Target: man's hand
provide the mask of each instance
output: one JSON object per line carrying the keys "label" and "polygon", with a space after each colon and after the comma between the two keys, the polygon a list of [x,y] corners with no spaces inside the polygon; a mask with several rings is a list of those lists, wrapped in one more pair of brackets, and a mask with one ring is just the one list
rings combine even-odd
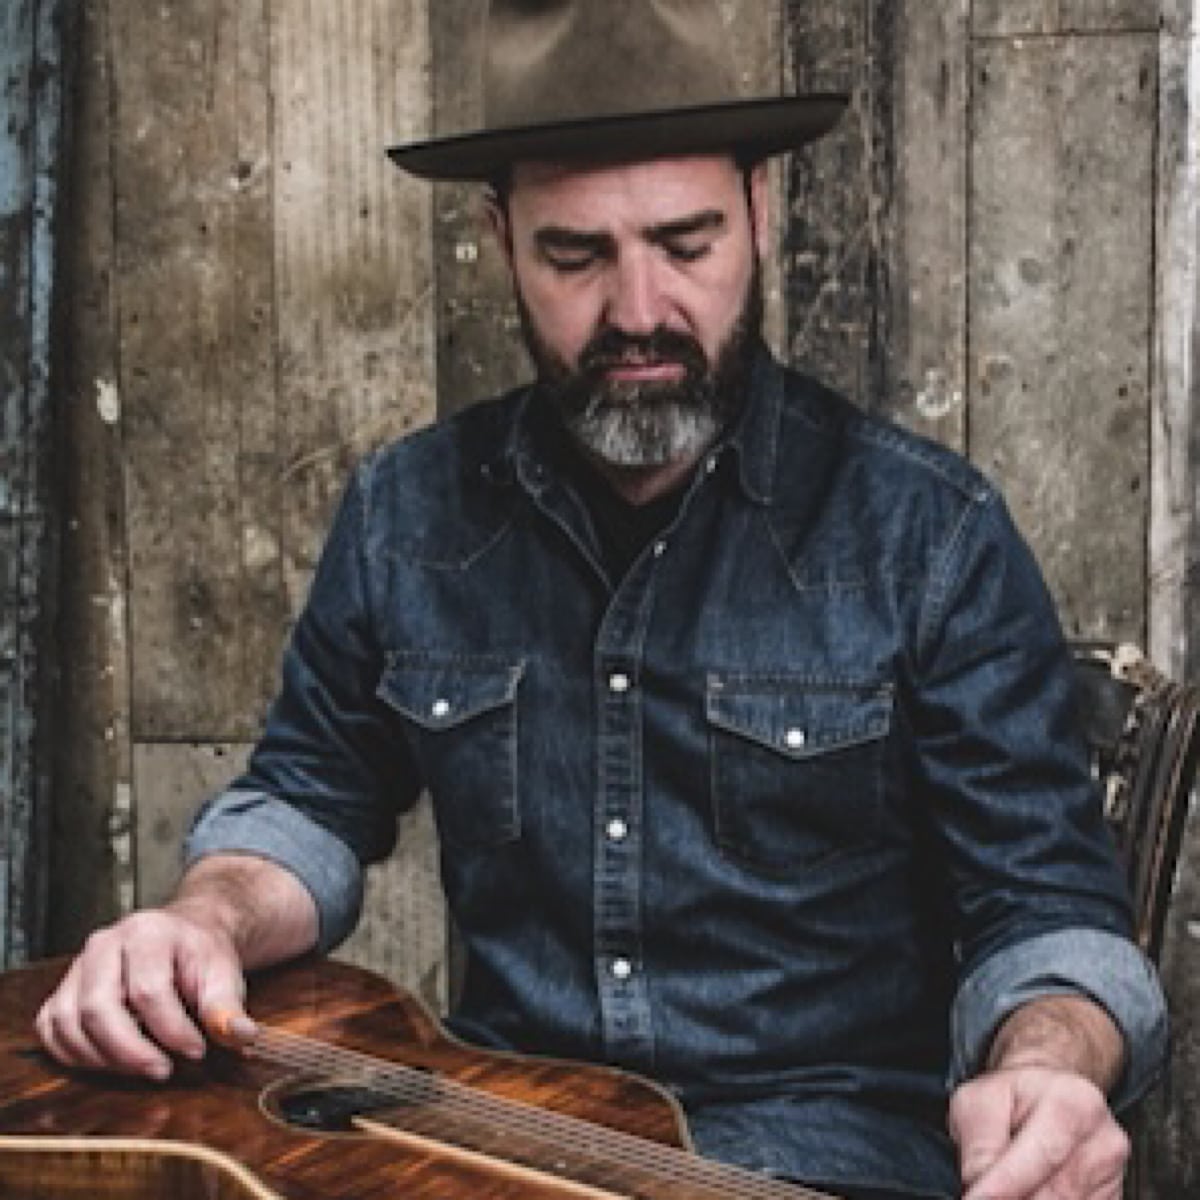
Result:
{"label": "man's hand", "polygon": [[1104,1010],[1082,997],[1053,997],[1032,1002],[1011,1015],[996,1036],[985,1073],[959,1087],[950,1103],[949,1128],[959,1148],[965,1200],[1119,1200],[1130,1148],[1128,1137],[1112,1116],[1106,1098],[1123,1065],[1123,1039]]}
{"label": "man's hand", "polygon": [[36,1019],[36,1031],[47,1051],[68,1066],[109,1070],[161,1080],[172,1074],[171,1054],[195,1060],[204,1056],[206,1045],[202,1022],[224,1012],[233,1014],[233,1033],[252,1034],[253,1026],[243,1009],[245,986],[238,955],[228,934],[168,908],[135,913],[90,937],[59,986],[42,1007]]}
{"label": "man's hand", "polygon": [[244,1010],[245,969],[281,961],[309,950],[317,938],[317,913],[310,894],[293,874],[266,860],[239,855],[205,858],[187,873],[175,898],[164,908],[137,912],[93,934],[36,1017],[35,1030],[46,1049],[64,1065],[165,1079],[172,1071],[172,1055],[198,1060],[205,1054],[207,1033],[225,1042],[252,1038],[255,1026]]}
{"label": "man's hand", "polygon": [[1112,1116],[1104,1095],[1095,1085],[1075,1073],[1036,1067],[1017,1067],[988,1073],[958,1088],[951,1103],[950,1130],[959,1146],[966,1200],[1119,1200],[1129,1149],[1128,1137]]}

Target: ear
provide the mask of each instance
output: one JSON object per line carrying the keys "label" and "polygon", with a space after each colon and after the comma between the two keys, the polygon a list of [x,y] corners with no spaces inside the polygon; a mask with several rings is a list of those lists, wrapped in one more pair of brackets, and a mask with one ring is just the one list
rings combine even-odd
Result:
{"label": "ear", "polygon": [[770,248],[770,190],[769,169],[766,161],[760,161],[751,169],[749,184],[750,216],[753,236],[760,257],[766,257]]}
{"label": "ear", "polygon": [[509,214],[506,206],[490,187],[484,194],[483,205],[489,229],[501,250],[510,269],[513,269],[513,249]]}

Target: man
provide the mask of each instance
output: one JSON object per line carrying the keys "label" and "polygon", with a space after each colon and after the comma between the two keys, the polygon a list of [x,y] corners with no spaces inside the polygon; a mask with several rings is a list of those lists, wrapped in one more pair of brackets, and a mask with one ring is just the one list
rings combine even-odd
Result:
{"label": "man", "polygon": [[758,339],[768,202],[763,157],[823,133],[841,105],[829,96],[739,103],[716,9],[706,2],[492,0],[485,131],[394,151],[398,163],[426,176],[489,181],[489,215],[509,265],[538,382],[367,458],[351,481],[286,656],[282,689],[247,774],[199,815],[177,899],[94,935],[38,1018],[41,1039],[64,1063],[165,1077],[173,1054],[202,1055],[206,1017],[241,1004],[245,970],[337,943],[357,916],[362,866],[391,849],[396,814],[430,788],[442,846],[444,884],[469,960],[452,1028],[483,1044],[609,1061],[658,1077],[682,1098],[700,1151],[855,1197],[1118,1197],[1129,1144],[1110,1110],[1143,1092],[1162,1059],[1165,1018],[1154,976],[1128,939],[1128,906],[1070,714],[1070,665],[1040,578],[993,489],[957,457],[875,420],[772,361]]}

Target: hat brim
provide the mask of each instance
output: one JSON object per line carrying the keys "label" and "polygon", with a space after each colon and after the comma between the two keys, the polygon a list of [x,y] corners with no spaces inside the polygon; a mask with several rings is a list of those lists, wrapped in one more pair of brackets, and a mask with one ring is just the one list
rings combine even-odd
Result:
{"label": "hat brim", "polygon": [[639,113],[484,131],[389,147],[387,154],[397,166],[421,178],[445,181],[485,181],[497,179],[517,161],[627,161],[729,151],[756,158],[781,153],[819,138],[831,129],[846,108],[847,95],[825,92],[803,96],[740,101],[652,113]]}

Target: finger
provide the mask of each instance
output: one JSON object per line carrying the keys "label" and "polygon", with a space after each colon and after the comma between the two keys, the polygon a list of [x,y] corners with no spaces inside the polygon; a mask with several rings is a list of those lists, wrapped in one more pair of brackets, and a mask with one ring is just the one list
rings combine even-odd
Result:
{"label": "finger", "polygon": [[122,962],[123,988],[126,1006],[149,1036],[166,1051],[195,1060],[202,1058],[206,1049],[206,1041],[203,1033],[190,1013],[176,981],[175,957],[178,952],[177,945],[170,937],[165,941],[156,937],[150,945],[139,947],[135,942],[127,946]]}
{"label": "finger", "polygon": [[1013,1093],[1003,1080],[996,1077],[987,1077],[962,1086],[953,1095],[949,1115],[949,1130],[959,1148],[960,1172],[965,1186],[969,1187],[989,1170],[1002,1156],[1012,1140],[1012,1127],[1014,1123]]}
{"label": "finger", "polygon": [[44,1045],[58,1060],[69,1066],[110,1070],[162,1079],[170,1071],[170,1062],[153,1043],[147,1040],[126,1010],[120,968],[119,941],[106,935],[95,935],[90,941],[38,1015],[37,1028]]}
{"label": "finger", "polygon": [[1110,1116],[1102,1095],[1095,1088],[1080,1089],[1051,1102],[1045,1101],[1034,1106],[1004,1153],[967,1191],[963,1200],[982,1200],[989,1196],[1030,1196],[1054,1181],[1054,1194],[1091,1196],[1097,1183],[1111,1174],[1111,1165],[1101,1150],[1108,1151],[1109,1126],[1121,1138],[1125,1137]]}
{"label": "finger", "polygon": [[34,1019],[35,1030],[44,1048],[56,1059],[65,1065],[75,1067],[92,1067],[100,1065],[97,1053],[79,1027],[77,1018],[78,968],[77,962],[72,965],[55,990],[43,1003]]}
{"label": "finger", "polygon": [[99,957],[85,955],[81,960],[79,999],[80,1023],[105,1065],[117,1070],[165,1080],[172,1071],[171,1052],[186,1053],[203,1040],[193,1028],[190,1042],[186,1033],[181,1037],[160,1014],[172,1007],[181,1008],[172,986],[169,970],[165,970],[152,938],[148,940],[134,924],[114,955]]}
{"label": "finger", "polygon": [[235,954],[220,941],[200,945],[198,953],[182,953],[178,959],[179,986],[184,993],[194,998],[195,1009],[207,1034],[216,1040],[231,1045],[245,1044],[257,1036],[257,1026],[245,1011],[245,979]]}

